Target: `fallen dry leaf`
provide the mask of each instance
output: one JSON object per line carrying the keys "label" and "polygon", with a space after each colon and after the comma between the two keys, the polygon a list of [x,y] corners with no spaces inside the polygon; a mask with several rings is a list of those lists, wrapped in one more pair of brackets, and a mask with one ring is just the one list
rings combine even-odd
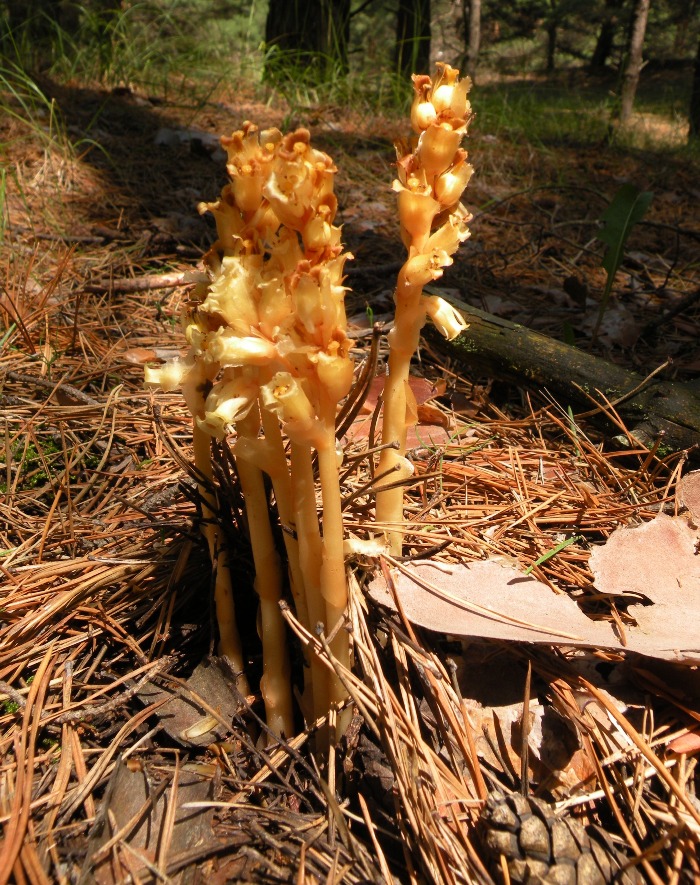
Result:
{"label": "fallen dry leaf", "polygon": [[[408,380],[408,384],[415,398],[417,404],[421,405],[443,394],[445,389],[445,381],[440,381],[435,384],[422,377],[411,375]],[[363,406],[363,411],[372,413],[376,406],[378,399],[384,388],[385,380],[385,375],[379,375],[374,377],[369,387]]]}
{"label": "fallen dry leaf", "polygon": [[629,647],[653,657],[694,661],[700,659],[700,639],[697,628],[700,618],[700,557],[697,552],[700,536],[684,517],[669,517],[662,513],[654,519],[636,528],[621,527],[615,530],[605,544],[593,550],[590,561],[596,588],[599,592],[640,599],[627,606],[627,612],[637,621],[637,627],[629,629]]}
{"label": "fallen dry leaf", "polygon": [[[165,765],[150,765],[132,759],[128,762],[118,761],[108,783],[104,800],[90,836],[80,882],[98,885],[117,885],[128,880],[128,871],[142,867],[144,876],[148,875],[144,864],[139,863],[139,855],[152,864],[162,847],[162,840],[168,836],[165,862],[190,850],[216,841],[212,827],[213,809],[205,807],[188,807],[187,803],[204,802],[214,799],[213,774],[205,766],[185,765],[179,770],[175,790],[172,780],[168,786],[163,782]],[[193,878],[183,871],[167,880],[175,884]],[[167,825],[168,806],[174,802],[176,806],[171,831]],[[121,830],[122,836],[111,850],[104,851],[103,847]],[[125,841],[132,850],[122,847]]]}
{"label": "fallen dry leaf", "polygon": [[417,408],[418,422],[423,425],[427,424],[440,426],[444,428],[448,427],[450,422],[448,416],[437,407],[428,403],[418,404]]}
{"label": "fallen dry leaf", "polygon": [[[666,660],[687,663],[700,663],[700,642],[696,631],[700,615],[700,558],[695,551],[700,539],[685,519],[662,515],[638,528],[620,528],[590,557],[598,591],[630,599],[628,611],[638,624],[626,626],[623,643],[616,635],[611,621],[593,621],[585,615],[569,595],[552,593],[551,589],[507,562],[493,559],[467,564],[446,564],[426,560],[392,570],[394,587],[409,621],[435,631],[455,635],[580,647],[591,647],[624,650]],[[393,597],[383,577],[376,577],[368,588],[374,600],[396,609]]]}
{"label": "fallen dry leaf", "polygon": [[[435,448],[447,445],[450,441],[450,436],[447,430],[449,426],[449,417],[435,406],[428,405],[429,401],[445,392],[445,382],[434,384],[426,379],[412,375],[409,379],[409,387],[415,399],[417,424],[408,427],[406,445],[408,451],[423,448]],[[372,415],[384,387],[385,377],[381,375],[374,378],[370,386],[360,414],[346,434],[345,442],[361,442],[369,436],[372,420]]]}
{"label": "fallen dry leaf", "polygon": [[696,523],[700,520],[700,470],[694,470],[683,476],[677,484],[675,496],[679,509],[687,509]]}
{"label": "fallen dry leaf", "polygon": [[666,751],[690,756],[694,755],[700,751],[700,734],[697,730],[693,729],[670,741]]}
{"label": "fallen dry leaf", "polygon": [[139,347],[126,350],[123,355],[125,360],[132,364],[139,365],[160,360],[167,361],[182,355],[182,351],[178,348],[147,348]]}
{"label": "fallen dry leaf", "polygon": [[[174,740],[186,746],[207,746],[224,737],[229,731],[221,722],[231,722],[239,707],[239,698],[231,686],[230,670],[223,659],[209,658],[199,664],[181,688],[177,686],[168,686],[167,690],[148,682],[138,693],[138,697],[145,703],[168,699],[156,713],[164,729]],[[202,698],[220,715],[214,717],[199,703]]]}
{"label": "fallen dry leaf", "polygon": [[[420,561],[393,571],[395,586],[406,615],[411,622],[438,632],[503,640],[538,642],[552,644],[591,646],[608,646],[614,638],[610,626],[604,622],[593,622],[580,610],[574,601],[564,594],[554,594],[551,589],[531,576],[526,576],[510,563],[503,560],[490,559],[467,564],[449,564]],[[396,608],[383,577],[377,577],[370,585],[370,594],[378,602]]]}

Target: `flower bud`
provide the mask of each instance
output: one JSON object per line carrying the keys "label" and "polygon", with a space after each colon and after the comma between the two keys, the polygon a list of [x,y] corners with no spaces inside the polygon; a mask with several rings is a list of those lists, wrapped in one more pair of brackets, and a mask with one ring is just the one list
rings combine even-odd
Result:
{"label": "flower bud", "polygon": [[262,261],[261,256],[246,256],[245,259],[238,255],[227,256],[222,259],[220,272],[211,283],[207,298],[200,308],[200,312],[220,316],[228,325],[245,335],[258,323],[258,313],[255,295],[256,284],[259,278],[259,271]]}
{"label": "flower bud", "polygon": [[204,406],[204,418],[197,417],[197,423],[200,428],[211,436],[221,439],[225,437],[228,427],[247,415],[256,399],[257,395],[257,386],[251,379],[244,377],[236,377],[215,384],[207,396]]}
{"label": "flower bud", "polygon": [[398,204],[399,218],[402,229],[407,235],[409,242],[416,245],[420,248],[422,242],[429,234],[434,219],[440,210],[440,205],[433,197],[429,188],[419,189],[415,179],[409,179],[407,187],[402,186],[399,181],[395,181],[393,186],[398,192]]}
{"label": "flower bud", "polygon": [[176,358],[159,366],[145,366],[144,373],[144,380],[146,385],[153,387],[158,387],[167,392],[170,392],[177,389],[182,382],[184,376],[192,367],[192,361]]}
{"label": "flower bud", "polygon": [[251,336],[239,336],[231,328],[222,328],[211,334],[208,339],[206,349],[206,359],[217,362],[223,367],[232,367],[248,365],[260,366],[268,364],[276,357],[276,350],[273,343],[261,337]]}
{"label": "flower bud", "polygon": [[431,100],[438,114],[448,109],[451,109],[455,91],[457,87],[458,70],[445,63],[438,63],[438,74],[432,91]]}
{"label": "flower bud", "polygon": [[452,116],[465,120],[471,112],[471,106],[466,99],[473,81],[468,77],[458,81],[459,72],[456,68],[452,68],[448,65],[438,62],[438,72],[431,96],[431,100],[438,115],[448,113]]}
{"label": "flower bud", "polygon": [[469,326],[465,322],[461,314],[450,304],[442,298],[435,296],[424,296],[424,300],[426,311],[440,333],[448,340],[452,340],[464,331]]}
{"label": "flower bud", "polygon": [[469,230],[460,217],[455,214],[449,216],[446,220],[429,238],[423,251],[427,253],[433,253],[440,257],[440,261],[446,266],[452,261],[444,261],[442,256],[449,256],[455,253],[461,243],[469,237]]}
{"label": "flower bud", "polygon": [[293,442],[301,444],[315,444],[320,437],[320,428],[312,405],[298,381],[289,372],[277,372],[269,382],[260,388],[260,396],[263,407],[276,414],[284,426],[284,430]]}
{"label": "flower bud", "polygon": [[469,92],[472,84],[470,77],[466,77],[455,85],[450,102],[450,111],[456,117],[466,121],[471,116],[471,105],[467,98]]}
{"label": "flower bud", "polygon": [[459,148],[463,133],[454,129],[449,122],[431,125],[420,137],[416,152],[420,165],[425,171],[427,181],[431,182],[434,176],[442,174],[453,165],[456,153]]}
{"label": "flower bud", "polygon": [[292,296],[285,287],[283,278],[276,273],[259,284],[259,301],[258,305],[259,321],[259,328],[263,335],[272,339],[276,338],[282,331],[293,325],[294,319]]}
{"label": "flower bud", "polygon": [[332,243],[334,229],[332,223],[337,207],[337,198],[332,194],[326,196],[318,208],[317,214],[308,221],[301,231],[305,248],[312,252],[321,251]]}
{"label": "flower bud", "polygon": [[411,286],[425,286],[430,282],[439,279],[443,273],[443,267],[452,264],[452,259],[447,255],[443,255],[444,264],[439,253],[433,251],[426,253],[419,253],[408,260],[404,267],[405,282]]}
{"label": "flower bud", "polygon": [[420,133],[429,126],[436,116],[436,111],[430,100],[430,91],[432,84],[431,78],[427,75],[418,75],[414,74],[412,78],[414,86],[414,97],[411,109],[411,123],[413,128],[416,133]]}
{"label": "flower bud", "polygon": [[466,162],[466,153],[460,149],[457,153],[459,157],[452,167],[440,175],[435,182],[434,191],[436,197],[443,207],[450,207],[459,201],[465,188],[473,173],[473,167]]}
{"label": "flower bud", "polygon": [[262,198],[262,190],[264,182],[262,170],[256,169],[250,165],[245,165],[235,176],[233,182],[233,191],[237,206],[245,213],[252,213],[259,208]]}
{"label": "flower bud", "polygon": [[350,359],[337,353],[333,355],[322,351],[317,354],[317,372],[320,383],[325,389],[330,400],[339,403],[347,394],[352,384],[354,366]]}
{"label": "flower bud", "polygon": [[185,329],[185,337],[191,349],[191,353],[196,356],[201,355],[206,345],[207,333],[198,322],[190,322]]}

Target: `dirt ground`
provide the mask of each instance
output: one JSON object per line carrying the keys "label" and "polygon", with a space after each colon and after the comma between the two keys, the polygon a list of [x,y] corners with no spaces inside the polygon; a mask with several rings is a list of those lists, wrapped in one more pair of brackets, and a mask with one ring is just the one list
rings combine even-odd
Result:
{"label": "dirt ground", "polygon": [[[690,882],[700,875],[695,853],[700,825],[696,768],[700,691],[696,667],[611,650],[581,651],[560,644],[473,640],[414,626],[364,591],[378,564],[360,559],[351,565],[358,585],[350,614],[358,649],[352,693],[358,714],[327,761],[315,754],[313,728],[268,749],[258,692],[241,705],[213,652],[209,562],[197,528],[197,489],[188,470],[191,422],[179,395],[145,391],[143,366],[185,348],[176,319],[186,286],[172,284],[214,240],[214,223],[195,206],[216,199],[227,175],[217,139],[250,119],[262,127],[305,125],[338,167],[339,222],[354,260],[348,267],[347,309],[359,363],[369,350],[368,318],[388,322],[395,277],[403,259],[392,184],[393,140],[406,133],[403,120],[372,119],[335,107],[298,110],[219,97],[196,112],[127,90],[108,91],[53,86],[72,151],[9,119],[0,121],[1,141],[12,148],[5,176],[4,236],[0,248],[0,405],[4,426],[4,500],[0,506],[0,747],[1,882],[236,881],[503,881],[504,862],[489,844],[485,798],[529,792],[582,829],[572,863],[597,839],[625,871],[621,881]],[[467,192],[473,230],[439,287],[473,307],[581,348],[621,367],[699,390],[700,218],[697,165],[677,153],[615,147],[508,143],[481,130],[477,116],[468,146],[476,172]],[[408,495],[407,556],[429,553],[449,565],[497,556],[532,573],[554,592],[568,594],[592,617],[624,628],[633,622],[622,601],[596,592],[588,559],[619,525],[634,525],[683,508],[675,493],[679,477],[694,466],[695,452],[658,453],[653,445],[620,447],[616,420],[590,421],[536,386],[497,377],[426,340],[413,370],[433,384],[420,420],[428,436],[437,427],[448,433],[414,449],[417,471],[430,476]],[[618,188],[625,181],[654,194],[651,209],[633,232],[597,340],[591,340],[605,278],[597,223]],[[237,484],[230,476],[221,479],[232,560],[242,585],[241,616],[253,686],[260,671],[250,559]],[[362,536],[374,506],[360,467],[345,480],[347,530]],[[347,451],[359,452],[368,441],[359,433]]]}

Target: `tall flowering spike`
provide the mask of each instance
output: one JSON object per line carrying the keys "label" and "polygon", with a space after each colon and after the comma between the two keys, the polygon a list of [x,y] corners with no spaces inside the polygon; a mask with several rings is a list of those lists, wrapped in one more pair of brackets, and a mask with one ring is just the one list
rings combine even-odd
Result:
{"label": "tall flowering spike", "polygon": [[414,143],[397,143],[397,177],[392,186],[398,194],[398,209],[402,238],[409,255],[399,275],[395,297],[396,307],[394,326],[389,335],[390,354],[384,392],[383,443],[397,442],[399,447],[382,449],[378,472],[387,477],[381,484],[395,486],[377,491],[377,521],[387,525],[386,534],[394,554],[400,554],[402,539],[398,528],[403,520],[403,491],[398,481],[409,476],[405,455],[407,428],[414,420],[408,377],[411,359],[418,346],[420,332],[428,316],[446,338],[453,338],[467,327],[461,315],[441,298],[423,295],[423,286],[441,277],[460,244],[469,236],[468,223],[471,217],[460,200],[473,171],[461,143],[467,131],[472,109],[467,98],[471,84],[468,78],[460,80],[458,69],[439,63],[435,79],[425,75],[413,75],[414,98],[411,110],[411,124],[418,137]]}
{"label": "tall flowering spike", "polygon": [[[304,626],[312,631],[320,619],[335,636],[330,647],[345,666],[349,663],[349,633],[338,629],[347,601],[335,431],[336,408],[351,388],[353,372],[344,305],[343,265],[349,254],[343,253],[339,227],[333,226],[338,204],[332,188],[336,169],[330,157],[311,146],[309,132],[303,128],[283,137],[276,128],[261,132],[250,122],[221,142],[227,152],[229,180],[216,201],[199,205],[200,212],[211,211],[216,221],[218,240],[204,258],[206,274],[199,278],[181,317],[190,351],[185,359],[147,372],[147,382],[171,390],[180,386],[193,416],[198,470],[206,477],[212,476],[205,441],[237,433],[237,467],[246,508],[260,603],[264,674],[261,686],[271,729],[289,736],[293,727],[287,662],[283,661],[285,628],[279,608],[282,574],[274,548],[263,470],[269,473],[282,523],[293,526],[296,519],[306,527],[296,540],[285,534],[293,596]],[[344,688],[311,660],[313,718],[327,715],[329,703],[345,701]],[[316,451],[323,506],[323,533],[318,522],[312,451]],[[292,448],[291,472],[287,463],[282,431],[286,432]],[[434,200],[436,214],[443,207]]]}

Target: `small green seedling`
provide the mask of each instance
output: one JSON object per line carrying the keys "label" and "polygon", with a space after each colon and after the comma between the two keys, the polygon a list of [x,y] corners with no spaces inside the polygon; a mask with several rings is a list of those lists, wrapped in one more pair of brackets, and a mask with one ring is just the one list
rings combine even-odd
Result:
{"label": "small green seedling", "polygon": [[575,535],[575,536],[561,542],[538,558],[536,561],[525,570],[524,574],[527,575],[531,574],[535,567],[540,565],[547,561],[562,550],[571,545],[583,539],[582,536]]}
{"label": "small green seedling", "polygon": [[653,193],[646,191],[641,191],[630,183],[625,183],[619,189],[601,219],[603,226],[596,236],[607,246],[601,265],[607,271],[607,278],[595,326],[592,335],[592,340],[595,341],[604,315],[607,308],[616,273],[622,263],[625,245],[634,226],[643,218],[653,199]]}

